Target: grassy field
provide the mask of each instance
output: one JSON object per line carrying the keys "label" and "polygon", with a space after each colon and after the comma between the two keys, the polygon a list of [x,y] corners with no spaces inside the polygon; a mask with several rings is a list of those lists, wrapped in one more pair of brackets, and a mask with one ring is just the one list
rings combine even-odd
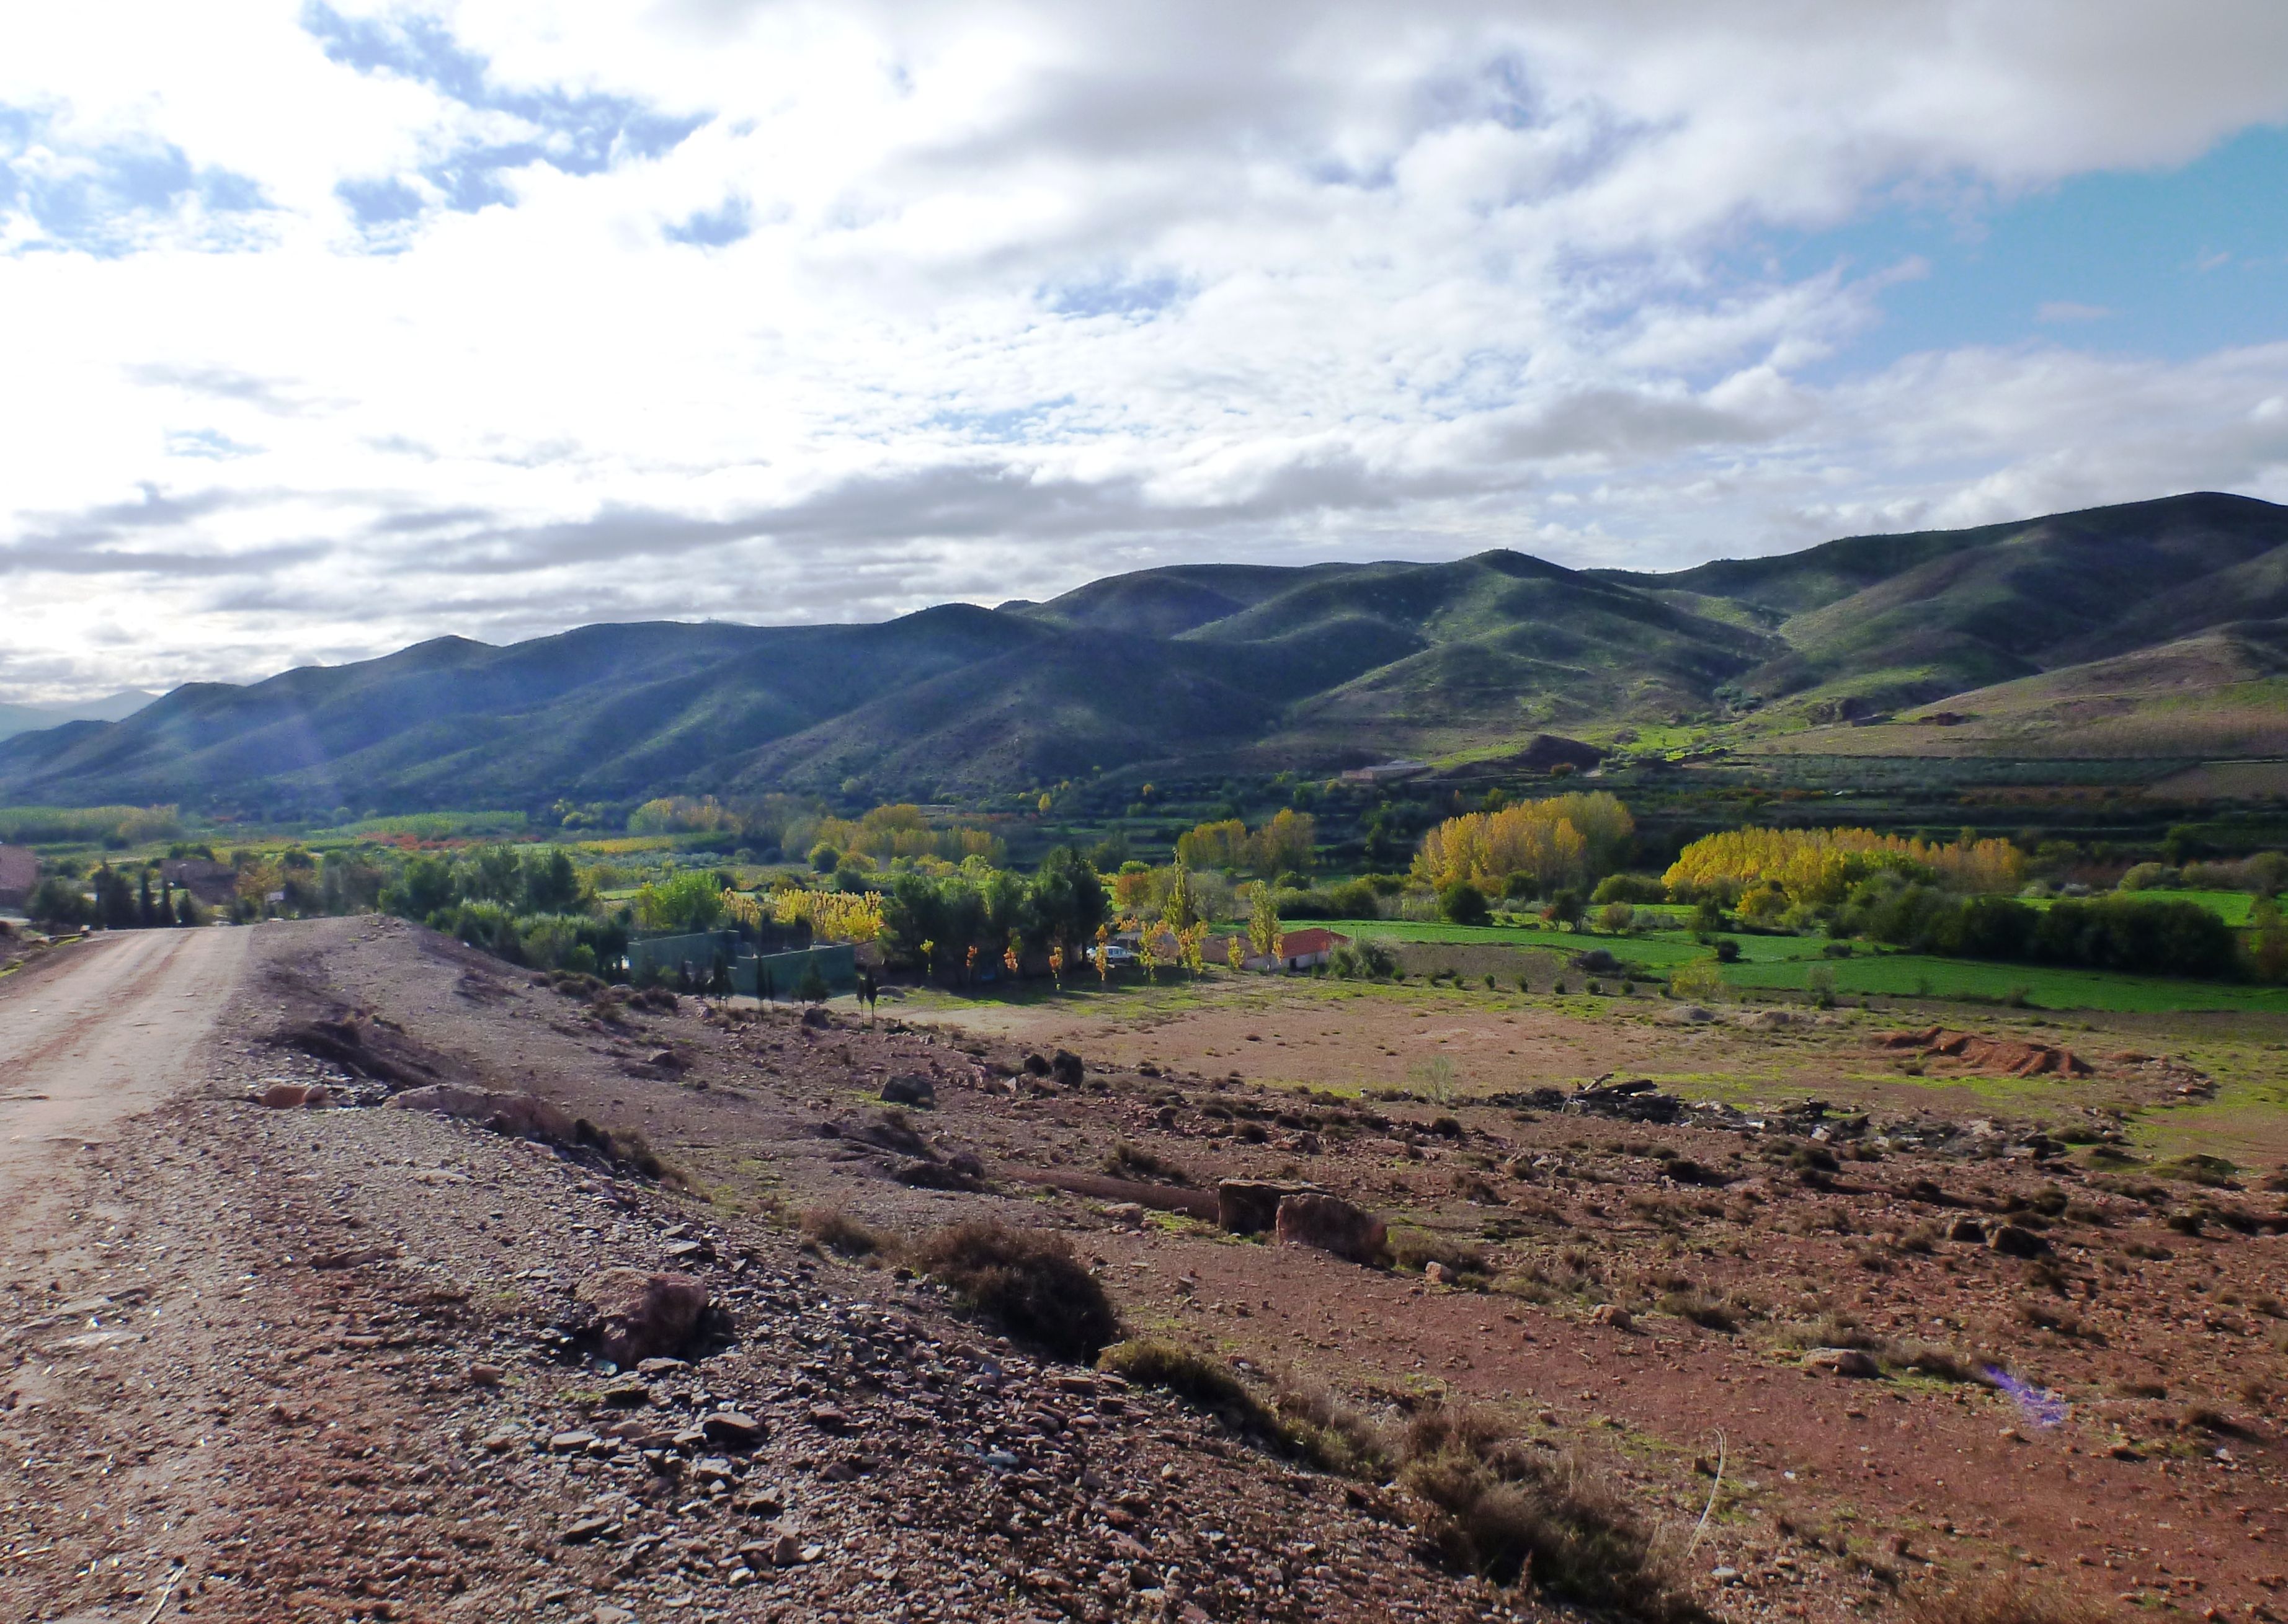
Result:
{"label": "grassy field", "polygon": [[[2029,1006],[2054,1010],[2079,1009],[2147,1013],[2226,1010],[2288,1015],[2288,989],[2095,970],[1957,959],[1856,947],[1850,958],[1828,958],[1815,938],[1743,935],[1728,937],[1741,950],[1739,962],[1723,967],[1726,984],[1744,990],[1807,991],[1814,969],[1826,967],[1839,994],[2001,1001],[2019,994]],[[1574,954],[1602,947],[1625,964],[1661,971],[1707,955],[1708,948],[1681,931],[1617,936],[1529,926],[1469,927],[1403,921],[1356,921],[1334,925],[1343,933],[1391,943],[1512,947]],[[2238,893],[2183,893],[2191,898],[2229,897]]]}

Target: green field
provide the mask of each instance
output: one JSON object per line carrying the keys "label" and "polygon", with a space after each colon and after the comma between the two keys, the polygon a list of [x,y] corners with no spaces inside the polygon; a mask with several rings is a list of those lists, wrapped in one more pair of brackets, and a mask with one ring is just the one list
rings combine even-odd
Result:
{"label": "green field", "polygon": [[[1814,969],[1823,966],[1833,974],[1835,990],[1842,994],[2005,1000],[2018,993],[2030,1007],[2155,1013],[2184,1010],[2228,1010],[2288,1015],[2288,989],[2067,968],[1966,960],[1870,948],[1863,942],[1847,959],[1827,958],[1819,938],[1742,935],[1727,937],[1741,949],[1740,961],[1723,967],[1727,985],[1744,989],[1806,992]],[[1601,947],[1625,963],[1661,970],[1707,955],[1708,948],[1681,931],[1620,936],[1533,927],[1468,927],[1409,921],[1356,921],[1334,923],[1342,933],[1395,943],[1505,946],[1573,954]],[[2199,901],[2238,893],[2181,893]]]}

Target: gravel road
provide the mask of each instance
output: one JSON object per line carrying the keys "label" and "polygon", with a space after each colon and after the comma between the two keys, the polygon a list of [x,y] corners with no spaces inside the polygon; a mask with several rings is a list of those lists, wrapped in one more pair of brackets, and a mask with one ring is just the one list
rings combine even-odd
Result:
{"label": "gravel road", "polygon": [[254,935],[244,930],[119,932],[70,949],[52,966],[0,981],[0,1213],[11,1207],[21,1184],[127,1116],[158,1105],[182,1083],[184,1057],[205,1038],[240,980]]}

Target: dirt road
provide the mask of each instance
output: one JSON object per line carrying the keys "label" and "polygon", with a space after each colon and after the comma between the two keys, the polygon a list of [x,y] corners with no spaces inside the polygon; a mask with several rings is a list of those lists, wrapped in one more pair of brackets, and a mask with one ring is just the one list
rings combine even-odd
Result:
{"label": "dirt road", "polygon": [[238,983],[253,935],[242,930],[121,932],[70,950],[70,958],[39,974],[0,983],[0,1212],[8,1209],[21,1181],[52,1162],[61,1150],[99,1136],[118,1119],[162,1103],[180,1082],[182,1059],[208,1033]]}

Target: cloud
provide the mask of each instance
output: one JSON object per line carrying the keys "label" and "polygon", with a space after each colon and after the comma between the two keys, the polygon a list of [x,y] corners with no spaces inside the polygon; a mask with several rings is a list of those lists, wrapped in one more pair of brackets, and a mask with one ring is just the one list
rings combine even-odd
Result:
{"label": "cloud", "polygon": [[[1565,562],[1662,567],[1876,528],[1960,521],[2208,485],[2288,497],[2288,353],[2256,344],[2165,362],[2075,348],[2129,327],[2025,293],[2014,341],[1947,339],[1900,360],[1865,358],[1913,258],[1772,250],[1913,200],[1976,228],[2043,186],[2103,168],[2165,171],[2237,131],[2288,118],[2288,13],[2252,0],[2166,16],[2125,0],[1896,0],[1843,12],[1784,4],[778,4],[250,0],[224,19],[161,6],[124,29],[81,7],[22,7],[0,20],[0,334],[17,387],[0,398],[0,548],[18,662],[0,671],[0,698],[260,673],[285,647],[338,659],[451,630],[498,641],[602,618],[868,619],[948,598],[1040,597],[1107,571],[1189,558],[1429,558],[1515,544]],[[141,635],[99,658],[76,629],[106,622]]]}
{"label": "cloud", "polygon": [[258,236],[255,218],[271,208],[258,180],[226,169],[195,165],[180,147],[146,131],[104,135],[75,128],[46,108],[0,104],[0,244],[13,253],[71,250],[111,258],[167,241],[206,250],[241,247]]}

